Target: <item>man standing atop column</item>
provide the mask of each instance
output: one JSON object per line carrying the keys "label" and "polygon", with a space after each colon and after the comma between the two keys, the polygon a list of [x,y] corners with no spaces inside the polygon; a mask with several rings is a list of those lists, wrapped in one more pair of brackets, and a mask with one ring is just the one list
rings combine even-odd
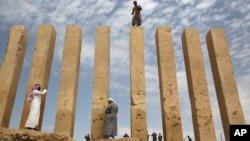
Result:
{"label": "man standing atop column", "polygon": [[110,137],[115,138],[116,135],[117,137],[117,119],[118,107],[114,100],[111,98],[109,98],[108,100],[108,104],[110,104],[106,107],[105,112],[107,115],[105,125],[104,131],[104,135],[107,139],[108,138]]}
{"label": "man standing atop column", "polygon": [[142,22],[141,16],[140,12],[142,9],[140,5],[137,5],[137,1],[134,1],[133,3],[134,5],[131,15],[133,15],[132,24],[132,26],[136,26],[134,25],[140,26]]}

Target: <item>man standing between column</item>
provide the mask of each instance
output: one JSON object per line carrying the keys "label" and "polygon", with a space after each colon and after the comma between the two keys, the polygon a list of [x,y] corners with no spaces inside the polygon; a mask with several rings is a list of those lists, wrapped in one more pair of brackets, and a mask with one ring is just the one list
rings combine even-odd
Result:
{"label": "man standing between column", "polygon": [[47,89],[43,89],[45,90],[41,91],[41,85],[39,84],[35,84],[34,86],[29,93],[27,98],[27,102],[32,105],[30,105],[30,110],[28,118],[26,122],[25,127],[28,129],[37,130],[37,129],[40,113],[41,98],[41,94],[45,94],[47,91]]}
{"label": "man standing between column", "polygon": [[158,140],[157,139],[157,135],[154,131],[151,136],[152,136],[153,140],[154,141]]}
{"label": "man standing between column", "polygon": [[162,141],[162,136],[160,132],[158,135],[158,141]]}
{"label": "man standing between column", "polygon": [[109,98],[108,100],[108,104],[110,104],[106,107],[105,112],[107,115],[105,125],[104,131],[104,135],[107,139],[108,138],[110,137],[115,138],[116,135],[117,137],[117,119],[118,107],[114,100],[111,98]]}

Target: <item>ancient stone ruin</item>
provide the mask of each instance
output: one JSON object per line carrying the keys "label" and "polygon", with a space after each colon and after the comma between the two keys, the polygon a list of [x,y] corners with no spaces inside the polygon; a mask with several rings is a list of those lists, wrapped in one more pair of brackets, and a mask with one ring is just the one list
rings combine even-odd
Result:
{"label": "ancient stone ruin", "polygon": [[[27,45],[28,33],[25,27],[20,25],[15,25],[10,30],[9,38],[4,58],[0,72],[0,125],[1,129],[0,138],[10,138],[17,134],[17,132],[22,132],[20,136],[29,136],[29,138],[45,137],[38,140],[46,140],[46,137],[55,137],[54,140],[72,140],[74,129],[75,107],[79,73],[81,45],[82,41],[82,30],[80,26],[74,25],[67,25],[66,28],[60,85],[59,96],[57,103],[57,111],[55,119],[55,124],[54,133],[47,135],[41,132],[35,133],[29,132],[23,128],[29,112],[29,105],[25,101],[20,124],[20,131],[9,131],[8,128],[21,73]],[[214,124],[212,115],[207,83],[198,29],[185,29],[182,35],[183,50],[191,105],[195,140],[198,141],[215,141],[216,139]],[[229,124],[243,124],[245,123],[234,74],[225,34],[223,29],[210,29],[206,37],[207,46],[215,85],[224,132],[227,141],[229,141]],[[157,53],[159,77],[162,118],[163,135],[165,141],[183,141],[183,136],[180,109],[178,94],[175,61],[171,28],[167,26],[161,26],[156,29],[155,37]],[[115,139],[122,141],[146,141],[147,135],[147,129],[145,79],[144,46],[144,38],[143,27],[131,27],[130,32],[130,56],[131,108],[131,138],[121,139]],[[94,71],[94,81],[92,109],[91,134],[91,140],[105,140],[102,133],[105,120],[104,108],[109,95],[110,45],[110,26],[101,26],[96,28],[96,41]],[[39,26],[29,80],[27,86],[27,93],[34,83],[39,82],[46,87],[48,86],[56,37],[56,32],[53,25],[45,24]],[[43,115],[45,103],[46,95],[42,95],[42,100],[40,118],[38,130],[40,131],[43,120]]]}

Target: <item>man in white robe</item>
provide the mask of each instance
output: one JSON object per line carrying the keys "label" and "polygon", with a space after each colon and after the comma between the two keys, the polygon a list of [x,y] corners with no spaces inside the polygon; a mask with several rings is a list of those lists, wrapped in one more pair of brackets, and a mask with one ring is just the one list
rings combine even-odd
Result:
{"label": "man in white robe", "polygon": [[37,130],[37,129],[40,113],[41,98],[41,94],[45,94],[47,91],[45,88],[42,92],[41,90],[40,92],[41,88],[40,84],[35,84],[35,85],[32,89],[28,97],[27,103],[28,101],[31,105],[30,106],[30,110],[28,118],[25,125],[26,128],[29,129]]}
{"label": "man in white robe", "polygon": [[108,138],[110,137],[115,138],[116,135],[117,137],[117,119],[118,107],[114,100],[111,98],[109,98],[108,101],[109,105],[106,107],[105,112],[107,115],[105,123],[104,134],[105,137]]}

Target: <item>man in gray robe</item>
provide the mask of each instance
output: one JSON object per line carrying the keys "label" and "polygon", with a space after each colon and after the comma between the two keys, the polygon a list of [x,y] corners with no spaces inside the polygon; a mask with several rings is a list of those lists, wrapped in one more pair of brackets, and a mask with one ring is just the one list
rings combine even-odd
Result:
{"label": "man in gray robe", "polygon": [[105,123],[104,132],[104,136],[107,138],[112,137],[113,139],[116,135],[117,137],[117,119],[118,107],[114,100],[111,98],[109,98],[108,101],[108,105],[105,110],[105,112],[107,115]]}

